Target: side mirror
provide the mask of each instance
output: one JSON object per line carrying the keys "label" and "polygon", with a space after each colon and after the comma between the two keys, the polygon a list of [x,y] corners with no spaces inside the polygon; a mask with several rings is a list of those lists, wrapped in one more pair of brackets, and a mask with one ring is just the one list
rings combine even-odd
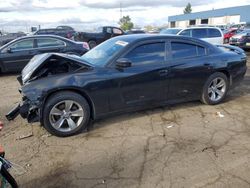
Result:
{"label": "side mirror", "polygon": [[12,53],[12,49],[11,48],[7,48],[6,52],[7,50],[7,53]]}
{"label": "side mirror", "polygon": [[133,66],[132,65],[132,63],[129,59],[125,58],[121,58],[117,60],[116,63],[116,67],[119,68],[125,68]]}

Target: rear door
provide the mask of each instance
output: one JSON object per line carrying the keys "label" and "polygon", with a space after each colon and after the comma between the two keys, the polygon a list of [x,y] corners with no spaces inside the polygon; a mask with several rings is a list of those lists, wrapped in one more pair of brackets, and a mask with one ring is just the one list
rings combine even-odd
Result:
{"label": "rear door", "polygon": [[35,40],[37,41],[35,41],[37,53],[41,53],[56,52],[64,52],[64,51],[66,47],[66,43],[63,41],[62,40],[48,37],[49,38],[39,38]]}
{"label": "rear door", "polygon": [[171,40],[171,60],[170,62],[171,66],[170,70],[169,75],[171,79],[169,86],[169,91],[168,100],[175,101],[185,101],[195,99],[200,96],[203,86],[206,80],[211,73],[212,69],[210,65],[209,59],[207,55],[207,51],[205,47],[194,43],[183,41],[175,40]]}
{"label": "rear door", "polygon": [[215,28],[209,28],[207,29],[208,33],[208,39],[210,43],[215,44],[223,44],[224,39],[223,34],[219,29]]}
{"label": "rear door", "polygon": [[36,55],[36,53],[34,47],[34,39],[30,38],[32,39],[26,39],[20,40],[14,43],[2,50],[1,55],[1,60],[6,71],[21,71],[34,55]]}
{"label": "rear door", "polygon": [[111,105],[111,110],[117,110],[131,107],[142,106],[149,106],[162,101],[166,99],[167,92],[169,80],[168,77],[168,69],[166,61],[166,45],[165,41],[149,41],[151,42],[141,43],[132,49],[122,57],[128,59],[132,62],[132,66],[121,70],[117,70],[120,78],[116,81],[118,86],[119,94],[118,96],[113,96],[110,103]]}

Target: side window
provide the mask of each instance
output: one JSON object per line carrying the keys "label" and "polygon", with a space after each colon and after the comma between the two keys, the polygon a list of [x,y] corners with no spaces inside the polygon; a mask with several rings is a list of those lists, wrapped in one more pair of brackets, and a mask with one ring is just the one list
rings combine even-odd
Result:
{"label": "side window", "polygon": [[109,26],[107,29],[106,27],[106,32],[110,34],[112,34],[112,30]]}
{"label": "side window", "polygon": [[55,39],[47,38],[43,38],[45,39],[37,39],[37,46],[40,47],[51,47],[64,46],[65,44],[63,41]]}
{"label": "side window", "polygon": [[115,28],[113,28],[113,33],[119,35],[123,34],[121,33],[123,32],[119,29]]}
{"label": "side window", "polygon": [[128,53],[124,58],[127,58],[131,60],[133,65],[141,65],[155,63],[159,63],[164,62],[165,58],[165,43],[163,42],[157,42],[159,43],[155,43],[145,44],[137,47]]}
{"label": "side window", "polygon": [[212,38],[213,37],[221,37],[221,32],[217,29],[208,29],[208,37]]}
{"label": "side window", "polygon": [[207,38],[207,29],[203,28],[205,29],[193,29],[192,32],[192,37],[199,38]]}
{"label": "side window", "polygon": [[191,57],[202,56],[206,54],[205,48],[203,47],[192,44],[185,43],[179,42],[172,42],[171,44],[172,56],[174,59],[185,58]]}
{"label": "side window", "polygon": [[24,40],[14,43],[16,44],[11,45],[10,48],[15,51],[15,50],[19,50],[32,49],[33,47],[33,39],[26,39],[28,40]]}
{"label": "side window", "polygon": [[191,36],[191,30],[190,29],[182,31],[179,35],[186,36]]}

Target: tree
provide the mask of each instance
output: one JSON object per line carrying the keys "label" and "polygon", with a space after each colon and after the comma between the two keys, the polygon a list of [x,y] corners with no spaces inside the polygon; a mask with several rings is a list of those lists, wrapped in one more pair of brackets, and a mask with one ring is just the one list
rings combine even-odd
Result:
{"label": "tree", "polygon": [[123,16],[119,21],[120,26],[124,31],[129,30],[131,30],[134,26],[135,25],[131,22],[131,18],[128,16]]}
{"label": "tree", "polygon": [[190,3],[188,3],[183,11],[184,14],[188,14],[192,12],[192,8]]}

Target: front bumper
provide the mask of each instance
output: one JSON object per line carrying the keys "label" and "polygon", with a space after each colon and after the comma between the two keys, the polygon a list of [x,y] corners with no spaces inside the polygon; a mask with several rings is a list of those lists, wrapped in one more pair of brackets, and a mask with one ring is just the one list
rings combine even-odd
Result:
{"label": "front bumper", "polygon": [[39,110],[36,106],[32,105],[30,101],[26,99],[27,100],[25,100],[16,106],[7,114],[6,115],[7,120],[10,120],[8,121],[14,120],[19,114],[22,118],[27,119],[28,123],[37,122],[40,120]]}

